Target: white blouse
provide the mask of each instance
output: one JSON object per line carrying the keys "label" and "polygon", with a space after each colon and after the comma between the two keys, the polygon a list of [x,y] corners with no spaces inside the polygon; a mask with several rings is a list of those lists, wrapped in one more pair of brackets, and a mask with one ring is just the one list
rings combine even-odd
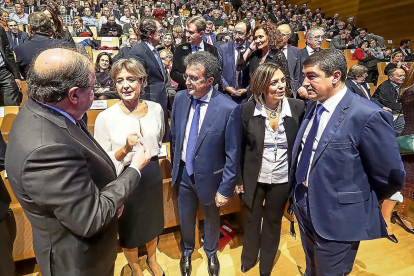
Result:
{"label": "white blouse", "polygon": [[257,182],[269,184],[280,184],[288,182],[288,144],[284,124],[283,126],[285,116],[292,117],[288,100],[285,97],[282,101],[282,109],[279,116],[277,131],[274,131],[269,122],[269,118],[264,107],[257,104],[254,112],[254,116],[261,116],[265,118],[265,133],[263,153],[261,168]]}
{"label": "white blouse", "polygon": [[142,134],[145,143],[150,151],[152,157],[158,155],[160,150],[164,133],[164,114],[161,106],[157,103],[145,100],[148,107],[148,111],[146,115],[140,118],[138,118],[131,114],[126,114],[121,108],[122,101],[101,112],[96,118],[94,132],[94,137],[111,158],[116,168],[118,175],[122,172],[125,166],[130,164],[135,151],[135,148],[129,153],[125,157],[122,161],[116,160],[115,153],[125,145],[127,136],[132,133]]}

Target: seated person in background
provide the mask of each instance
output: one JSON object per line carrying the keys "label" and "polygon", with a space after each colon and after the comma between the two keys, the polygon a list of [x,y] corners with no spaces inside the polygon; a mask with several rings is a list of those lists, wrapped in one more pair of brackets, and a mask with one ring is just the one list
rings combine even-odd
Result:
{"label": "seated person in background", "polygon": [[5,10],[1,10],[0,13],[0,26],[3,27],[5,31],[8,31],[9,30],[7,24],[8,19],[9,21],[9,13]]}
{"label": "seated person in background", "polygon": [[349,30],[341,30],[339,34],[339,35],[333,37],[330,43],[330,48],[333,48],[341,50],[349,49],[354,47],[353,41],[351,39]]}
{"label": "seated person in background", "polygon": [[373,38],[378,42],[379,47],[384,47],[384,38],[380,36],[369,33],[368,32],[366,28],[362,28],[358,30],[359,32],[359,34],[356,38],[355,36],[354,43],[355,45],[359,45],[363,40],[367,40],[368,41]]}
{"label": "seated person in background", "polygon": [[206,28],[205,32],[203,36],[203,40],[204,42],[209,44],[213,46],[216,41],[216,34],[212,31],[214,30],[214,26],[213,22],[209,21],[206,21]]}
{"label": "seated person in background", "polygon": [[388,75],[389,70],[396,68],[400,68],[404,70],[407,74],[410,68],[406,62],[404,61],[405,59],[403,52],[399,51],[395,51],[391,56],[390,61],[387,65],[384,70],[384,74],[387,75]]}
{"label": "seated person in background", "polygon": [[87,7],[85,7],[83,11],[84,15],[82,18],[83,22],[85,26],[96,26],[98,29],[99,25],[99,24],[96,18],[92,16],[92,12],[91,8]]}
{"label": "seated person in background", "polygon": [[162,41],[161,45],[158,45],[161,47],[157,47],[158,51],[166,49],[165,50],[171,51],[171,53],[174,53],[175,49],[175,45],[174,40],[172,33],[167,33],[162,37]]}
{"label": "seated person in background", "polygon": [[136,45],[140,42],[139,36],[137,34],[133,33],[131,33],[125,42],[121,46],[119,53],[113,58],[113,62],[115,62],[120,59],[124,58],[128,58],[130,50]]}
{"label": "seated person in background", "polygon": [[214,10],[213,12],[213,16],[210,21],[211,21],[216,28],[217,28],[221,26],[223,26],[223,20],[220,16],[220,11],[218,10]]}
{"label": "seated person in background", "polygon": [[19,45],[24,43],[29,40],[29,35],[25,32],[20,30],[16,21],[14,20],[9,20],[7,24],[9,28],[9,31],[7,31],[7,37],[10,44],[11,50],[14,51],[14,48]]}
{"label": "seated person in background", "polygon": [[388,110],[394,114],[397,114],[401,112],[402,108],[399,97],[399,90],[401,86],[405,79],[405,71],[398,68],[394,68],[388,71],[388,79],[379,85],[372,97],[375,99],[377,104],[384,109]]}
{"label": "seated person in background", "polygon": [[95,64],[95,72],[96,82],[94,86],[94,93],[95,99],[103,100],[106,99],[115,99],[119,98],[117,94],[113,91],[114,84],[112,78],[111,80],[110,72],[113,62],[110,54],[105,52],[101,52],[97,57]]}
{"label": "seated person in background", "polygon": [[360,96],[369,100],[374,100],[371,96],[370,86],[367,84],[366,79],[368,75],[368,70],[365,66],[356,64],[358,65],[353,65],[349,70],[347,76],[346,82],[345,83],[349,90]]}
{"label": "seated person in background", "polygon": [[100,30],[100,36],[103,37],[120,37],[123,33],[122,26],[116,23],[116,19],[114,15],[109,15],[108,18],[107,23],[102,25],[102,27]]}
{"label": "seated person in background", "polygon": [[393,52],[401,51],[404,55],[405,56],[410,56],[413,54],[410,51],[409,46],[410,48],[410,39],[402,39],[400,43],[400,47],[394,50],[396,51]]}
{"label": "seated person in background", "polygon": [[162,20],[165,15],[165,11],[162,7],[160,3],[158,2],[156,5],[154,10],[153,11],[152,16],[156,18],[157,20],[162,21]]}
{"label": "seated person in background", "polygon": [[124,10],[124,14],[120,19],[120,23],[123,25],[129,23],[130,23],[131,13],[130,9],[128,8],[130,7],[125,7]]}
{"label": "seated person in background", "polygon": [[[99,21],[99,29],[101,29],[103,25],[107,23],[109,15],[110,15],[109,9],[106,7],[102,9],[102,14]],[[116,24],[120,24],[119,20],[115,17],[115,22]]]}
{"label": "seated person in background", "polygon": [[19,3],[20,4],[15,4],[15,13],[10,13],[9,15],[9,19],[14,20],[20,25],[24,25],[28,24],[28,14],[24,13],[23,5]]}
{"label": "seated person in background", "polygon": [[377,41],[373,38],[369,40],[369,48],[366,49],[366,51],[376,58],[378,59],[382,59],[384,58],[384,54],[382,49],[379,46],[378,48]]}
{"label": "seated person in background", "polygon": [[366,58],[372,55],[366,51],[368,49],[369,43],[367,40],[364,40],[358,44],[358,48],[354,51],[352,58],[352,60],[357,60],[362,61]]}
{"label": "seated person in background", "polygon": [[86,33],[90,33],[89,37],[90,36],[93,36],[93,34],[89,27],[84,25],[83,23],[83,19],[79,16],[75,16],[74,19],[73,31],[71,33],[72,36],[76,37],[80,37],[82,33],[83,34]]}
{"label": "seated person in background", "polygon": [[62,4],[59,8],[60,16],[62,20],[62,22],[65,27],[74,25],[73,24],[73,19],[71,15],[67,13],[67,10],[65,6],[63,5]]}
{"label": "seated person in background", "polygon": [[124,24],[123,27],[123,33],[125,34],[129,32],[130,28],[134,27],[134,28],[138,29],[139,27],[137,23],[137,18],[133,15],[131,15],[130,18],[129,23]]}

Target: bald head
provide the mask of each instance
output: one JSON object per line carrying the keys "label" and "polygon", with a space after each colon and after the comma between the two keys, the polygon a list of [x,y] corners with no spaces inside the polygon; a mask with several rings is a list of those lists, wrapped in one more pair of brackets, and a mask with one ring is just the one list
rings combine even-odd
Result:
{"label": "bald head", "polygon": [[87,59],[86,57],[78,53],[68,49],[62,48],[56,48],[47,50],[41,52],[35,60],[33,67],[33,70],[44,73],[51,70],[61,70],[69,65],[72,59],[76,56],[82,59],[82,58]]}
{"label": "bald head", "polygon": [[281,47],[285,47],[286,46],[288,41],[291,36],[292,31],[291,30],[290,26],[287,24],[283,24],[279,26],[277,28],[281,33],[283,37],[283,42]]}

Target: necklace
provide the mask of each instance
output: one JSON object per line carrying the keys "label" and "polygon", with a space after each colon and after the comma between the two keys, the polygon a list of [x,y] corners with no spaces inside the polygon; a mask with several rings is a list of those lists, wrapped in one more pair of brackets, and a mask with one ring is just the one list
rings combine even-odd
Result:
{"label": "necklace", "polygon": [[279,102],[277,106],[275,109],[272,109],[268,107],[264,104],[263,105],[267,111],[268,110],[270,112],[269,117],[272,119],[276,119],[277,117],[277,112],[279,108],[280,104],[279,106]]}

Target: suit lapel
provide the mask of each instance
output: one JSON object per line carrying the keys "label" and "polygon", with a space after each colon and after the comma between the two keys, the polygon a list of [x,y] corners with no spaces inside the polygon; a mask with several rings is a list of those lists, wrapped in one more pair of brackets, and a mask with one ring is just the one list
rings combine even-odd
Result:
{"label": "suit lapel", "polygon": [[351,91],[347,90],[346,94],[337,106],[334,111],[326,127],[322,134],[313,158],[310,171],[312,171],[316,164],[319,158],[333,137],[339,127],[345,118],[347,114],[346,110],[349,108],[349,104],[351,99]]}
{"label": "suit lapel", "polygon": [[220,113],[220,109],[219,107],[220,103],[218,99],[218,94],[219,92],[214,89],[213,90],[212,96],[208,105],[204,119],[198,135],[196,146],[196,153],[205,137],[209,131],[210,128],[216,119],[219,113]]}
{"label": "suit lapel", "polygon": [[[296,137],[292,153],[292,161],[296,162],[301,144],[301,142],[303,138],[304,133],[307,127],[315,109],[316,102],[312,101],[308,101],[307,107],[303,122],[300,126],[299,130]],[[291,164],[294,165],[293,163]]]}
{"label": "suit lapel", "polygon": [[149,57],[153,62],[158,69],[162,76],[164,76],[163,72],[161,70],[163,69],[161,69],[159,64],[157,60],[154,55],[154,54],[149,47],[145,42],[141,42],[146,52]]}
{"label": "suit lapel", "polygon": [[181,116],[181,120],[179,120],[180,124],[180,139],[179,144],[180,142],[181,147],[183,147],[183,143],[185,135],[186,129],[186,127],[190,111],[191,101],[191,100],[187,91],[186,90],[186,95],[184,96],[182,101],[182,105],[180,109],[180,110],[184,112],[180,112]]}
{"label": "suit lapel", "polygon": [[231,63],[231,69],[232,71],[230,72],[234,72],[236,71],[235,64],[234,59],[235,61],[235,55],[234,57],[235,53],[234,51],[235,43],[234,42],[230,43],[230,46],[228,50],[229,60],[230,61],[234,61],[229,63]]}

